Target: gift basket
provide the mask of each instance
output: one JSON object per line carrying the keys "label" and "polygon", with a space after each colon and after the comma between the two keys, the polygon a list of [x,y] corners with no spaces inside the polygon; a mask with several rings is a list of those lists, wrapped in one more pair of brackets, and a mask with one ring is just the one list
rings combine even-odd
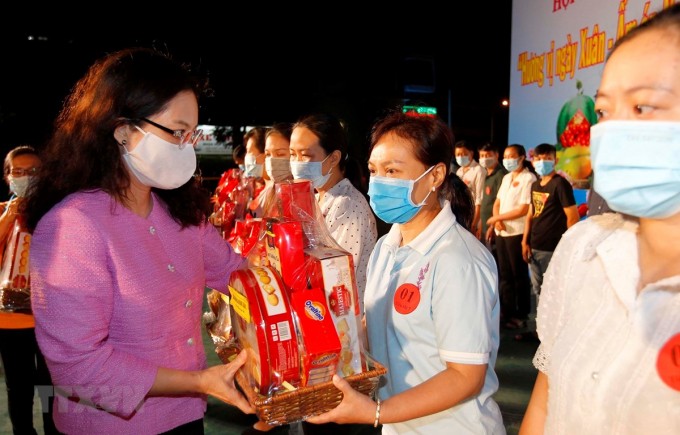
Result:
{"label": "gift basket", "polygon": [[276,183],[277,208],[276,218],[265,218],[241,233],[250,237],[240,245],[251,249],[242,255],[249,257],[248,267],[232,273],[228,289],[223,292],[213,291],[207,296],[211,312],[207,314],[207,326],[221,360],[226,363],[243,349],[248,353],[248,359],[236,376],[238,384],[256,410],[258,418],[272,425],[292,423],[334,409],[342,399],[342,394],[331,381],[334,374],[344,377],[357,392],[373,395],[380,377],[388,371],[365,350],[356,282],[352,255],[338,246],[329,233],[315,199],[311,183],[305,180]]}
{"label": "gift basket", "polygon": [[5,311],[30,311],[31,307],[30,298],[29,253],[31,239],[31,235],[26,228],[22,217],[18,216],[5,242],[5,246],[0,271],[0,310]]}

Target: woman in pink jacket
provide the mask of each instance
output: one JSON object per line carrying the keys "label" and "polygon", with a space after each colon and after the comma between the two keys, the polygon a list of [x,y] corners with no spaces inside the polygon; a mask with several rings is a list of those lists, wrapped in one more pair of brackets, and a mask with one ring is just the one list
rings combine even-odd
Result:
{"label": "woman in pink jacket", "polygon": [[193,146],[198,138],[198,88],[188,71],[164,55],[151,50],[131,49],[114,53],[97,62],[76,85],[57,120],[55,131],[46,149],[39,177],[28,197],[25,211],[29,228],[34,229],[30,256],[33,309],[38,343],[45,356],[55,387],[54,419],[58,430],[71,434],[112,433],[121,434],[202,433],[207,394],[233,404],[247,412],[253,411],[245,398],[234,388],[233,375],[246,359],[242,354],[231,364],[207,368],[202,342],[201,315],[205,286],[225,291],[230,272],[243,263],[207,220],[211,210],[209,196],[191,180],[197,166]]}

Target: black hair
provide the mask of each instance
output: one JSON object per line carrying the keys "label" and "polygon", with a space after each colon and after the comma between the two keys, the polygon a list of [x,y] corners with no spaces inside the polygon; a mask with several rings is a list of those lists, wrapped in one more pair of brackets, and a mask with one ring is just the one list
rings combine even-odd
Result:
{"label": "black hair", "polygon": [[33,155],[39,157],[38,153],[35,148],[29,145],[21,145],[16,147],[9,151],[4,160],[4,174],[6,178],[10,174],[12,167],[12,163],[13,159],[22,155]]}
{"label": "black hair", "polygon": [[651,18],[632,29],[623,36],[618,39],[609,53],[608,58],[612,56],[615,51],[622,45],[643,33],[650,30],[661,29],[667,29],[673,31],[677,34],[680,34],[680,3],[676,3],[671,6],[664,9],[654,14]]}
{"label": "black hair", "polygon": [[293,129],[298,128],[305,128],[312,132],[319,140],[319,144],[324,150],[327,156],[337,150],[339,150],[341,154],[338,166],[344,177],[348,179],[356,189],[362,192],[366,192],[365,185],[358,162],[354,159],[349,158],[348,153],[348,139],[346,130],[342,121],[337,117],[329,113],[316,113],[303,116],[293,125]]}
{"label": "black hair", "polygon": [[556,156],[556,147],[553,145],[546,143],[541,143],[534,148],[534,155],[549,155]]}
{"label": "black hair", "polygon": [[[104,190],[120,204],[128,204],[127,192],[130,186],[130,175],[121,156],[121,147],[113,136],[117,128],[154,115],[164,110],[169,102],[181,92],[190,91],[198,98],[207,83],[199,80],[183,65],[175,61],[168,55],[152,49],[130,48],[110,54],[95,62],[73,88],[56,120],[54,130],[43,154],[41,171],[24,205],[28,229],[33,230],[41,218],[55,205],[72,193],[85,190]],[[192,178],[183,185],[171,190],[151,188],[165,203],[170,214],[183,227],[205,223],[212,210],[209,192],[197,186]]]}
{"label": "black hair", "polygon": [[267,127],[257,126],[251,129],[244,135],[243,140],[243,146],[246,151],[244,155],[247,153],[247,146],[249,139],[253,138],[256,149],[261,153],[264,153],[265,147],[265,140],[267,132]]}
{"label": "black hair", "polygon": [[523,167],[526,168],[538,178],[540,178],[535,169],[533,165],[527,158],[526,150],[524,146],[520,144],[511,144],[506,147],[506,150],[511,148],[516,150],[519,156],[524,156],[523,163]]}
{"label": "black hair", "polygon": [[442,162],[446,169],[447,179],[440,190],[440,196],[450,201],[451,208],[459,224],[470,231],[475,210],[473,197],[469,188],[456,174],[450,172],[450,163],[453,153],[454,135],[450,128],[438,117],[417,117],[406,115],[400,109],[389,113],[372,127],[369,154],[380,139],[389,132],[407,140],[412,144],[415,157],[428,168]]}

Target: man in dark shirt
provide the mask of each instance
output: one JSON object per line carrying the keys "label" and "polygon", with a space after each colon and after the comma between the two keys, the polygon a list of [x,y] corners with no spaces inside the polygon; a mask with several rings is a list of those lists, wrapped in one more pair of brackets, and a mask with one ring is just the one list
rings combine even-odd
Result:
{"label": "man in dark shirt", "polygon": [[[554,146],[549,144],[540,144],[534,150],[534,158],[532,162],[540,178],[531,185],[531,194],[532,200],[527,215],[522,244],[523,259],[529,264],[531,275],[532,289],[538,301],[544,274],[548,266],[554,251],[564,232],[570,227],[579,221],[579,215],[576,205],[572,186],[567,180],[555,172],[556,150]],[[536,339],[535,332],[531,332],[527,334],[519,334],[514,338],[521,340],[530,337]]]}
{"label": "man in dark shirt", "polygon": [[[493,215],[493,207],[503,178],[508,172],[499,161],[499,149],[494,145],[490,143],[486,143],[479,147],[479,163],[486,171],[486,175],[480,211],[480,220],[479,227],[476,229],[478,238],[482,239],[487,232],[487,220]],[[495,241],[493,239],[487,246],[493,254],[495,250]]]}

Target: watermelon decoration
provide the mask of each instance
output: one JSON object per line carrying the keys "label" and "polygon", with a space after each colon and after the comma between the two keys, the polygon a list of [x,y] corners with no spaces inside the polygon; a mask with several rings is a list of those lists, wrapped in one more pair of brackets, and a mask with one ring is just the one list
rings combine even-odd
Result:
{"label": "watermelon decoration", "polygon": [[590,127],[597,122],[597,116],[594,109],[594,102],[592,98],[583,94],[582,82],[578,79],[576,83],[577,91],[577,95],[565,103],[562,107],[557,120],[557,149],[567,148],[577,146],[589,146],[590,140]]}
{"label": "watermelon decoration", "polygon": [[577,90],[577,95],[565,103],[560,110],[557,122],[557,159],[556,168],[557,172],[566,177],[576,188],[588,188],[592,172],[590,157],[590,127],[598,121],[594,108],[594,100],[590,97],[583,94],[583,87],[581,81],[577,80],[576,84]]}

